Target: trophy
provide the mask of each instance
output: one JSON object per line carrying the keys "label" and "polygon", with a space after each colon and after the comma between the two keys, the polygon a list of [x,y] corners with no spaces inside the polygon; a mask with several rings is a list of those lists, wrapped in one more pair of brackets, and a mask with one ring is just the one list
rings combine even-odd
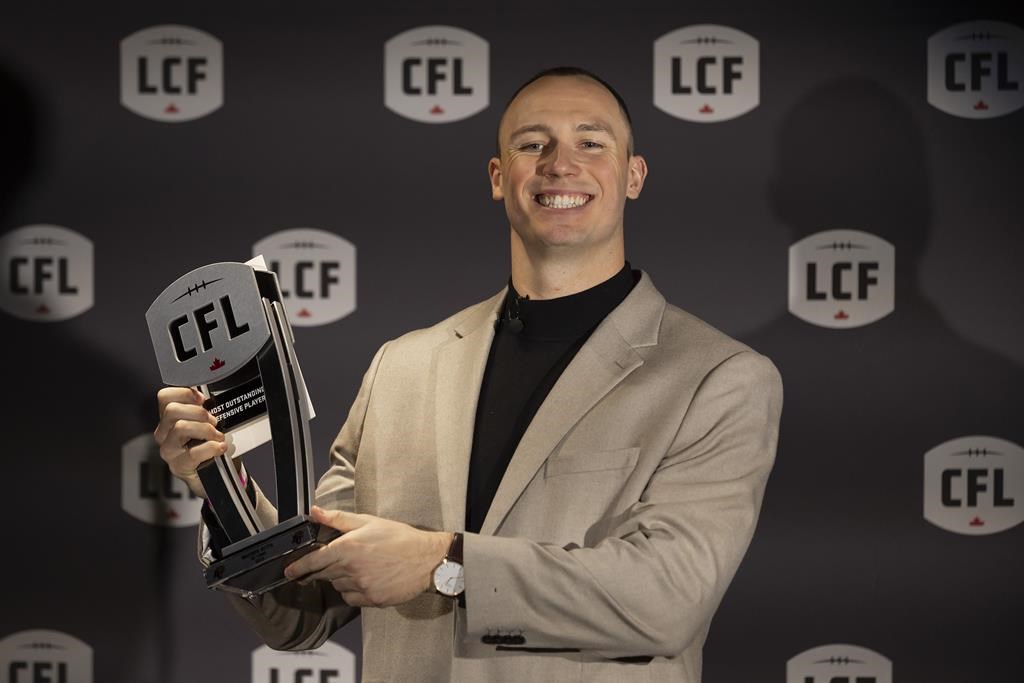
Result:
{"label": "trophy", "polygon": [[[167,287],[147,310],[146,317],[163,382],[175,386],[193,386],[207,397],[204,406],[219,419],[217,426],[230,445],[229,451],[199,465],[198,474],[213,512],[229,540],[220,558],[204,570],[207,586],[249,596],[260,594],[288,581],[282,574],[285,566],[338,534],[309,520],[314,484],[309,425],[312,409],[294,349],[294,337],[285,312],[276,275],[266,269],[261,256],[247,263],[223,262],[196,268]],[[269,439],[273,443],[279,524],[266,529],[259,519],[231,459]]]}

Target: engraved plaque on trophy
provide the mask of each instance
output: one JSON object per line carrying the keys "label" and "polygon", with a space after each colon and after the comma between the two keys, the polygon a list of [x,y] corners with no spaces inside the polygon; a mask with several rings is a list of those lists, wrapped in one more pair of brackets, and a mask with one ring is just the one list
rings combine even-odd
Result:
{"label": "engraved plaque on trophy", "polygon": [[[293,333],[285,314],[277,278],[258,258],[248,263],[218,262],[191,271],[168,286],[152,304],[145,315],[164,384],[194,387],[208,397],[203,405],[218,418],[218,427],[230,445],[228,452],[204,463],[197,470],[211,507],[230,544],[222,549],[222,557],[204,570],[207,586],[245,594],[259,594],[285,582],[283,567],[337,534],[309,520],[314,484],[309,425],[313,412],[295,353]],[[278,525],[264,528],[231,460],[269,438],[273,445],[277,491]]]}

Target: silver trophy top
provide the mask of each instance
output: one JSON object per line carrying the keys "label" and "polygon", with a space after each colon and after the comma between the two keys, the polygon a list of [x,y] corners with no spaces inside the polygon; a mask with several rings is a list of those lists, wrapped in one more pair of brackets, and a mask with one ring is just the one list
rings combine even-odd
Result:
{"label": "silver trophy top", "polygon": [[231,375],[252,359],[268,340],[271,334],[253,267],[242,263],[222,262],[200,267],[180,277],[159,295],[147,311],[146,318],[162,379],[165,384],[177,386],[202,385],[211,383]]}

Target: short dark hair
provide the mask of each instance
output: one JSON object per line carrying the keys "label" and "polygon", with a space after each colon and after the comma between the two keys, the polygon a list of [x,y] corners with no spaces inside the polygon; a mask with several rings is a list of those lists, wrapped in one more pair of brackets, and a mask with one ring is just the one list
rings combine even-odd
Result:
{"label": "short dark hair", "polygon": [[500,123],[511,104],[522,91],[535,82],[546,77],[578,77],[590,79],[605,88],[615,99],[627,123],[629,137],[627,147],[627,154],[632,155],[634,146],[633,127],[631,117],[626,102],[616,89],[605,80],[588,70],[575,66],[556,66],[537,73],[518,87],[506,103],[499,121],[499,132],[497,144],[497,151],[499,158],[501,154],[500,131]]}

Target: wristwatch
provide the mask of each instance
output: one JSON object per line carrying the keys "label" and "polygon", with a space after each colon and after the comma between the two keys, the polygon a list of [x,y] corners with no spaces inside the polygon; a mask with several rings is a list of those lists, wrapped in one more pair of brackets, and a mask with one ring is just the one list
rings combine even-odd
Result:
{"label": "wristwatch", "polygon": [[450,597],[458,597],[463,593],[465,586],[463,560],[463,534],[454,532],[452,542],[446,554],[439,565],[435,569],[433,573],[433,582],[435,590],[440,594]]}

